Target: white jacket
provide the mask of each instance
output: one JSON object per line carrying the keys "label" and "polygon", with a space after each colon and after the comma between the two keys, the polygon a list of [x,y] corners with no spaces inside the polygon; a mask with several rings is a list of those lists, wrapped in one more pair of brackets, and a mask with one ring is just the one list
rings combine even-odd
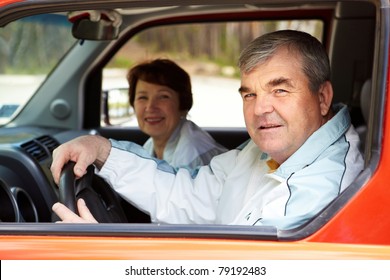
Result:
{"label": "white jacket", "polygon": [[351,125],[347,107],[337,107],[337,114],[308,138],[300,148],[274,172],[270,173],[267,165],[268,155],[260,151],[253,141],[245,142],[240,149],[236,149],[214,157],[209,165],[193,170],[183,168],[175,169],[164,162],[150,157],[142,147],[130,142],[120,142],[111,140],[113,146],[106,162],[98,174],[107,180],[116,191],[129,202],[150,214],[153,222],[186,224],[190,223],[205,224],[262,225],[275,226],[280,229],[288,229],[296,227],[306,222],[332,201],[340,192],[348,186],[363,169],[363,158],[359,151],[359,137]]}
{"label": "white jacket", "polygon": [[[174,167],[184,167],[195,168],[198,166],[208,164],[213,157],[228,150],[216,142],[209,134],[194,123],[186,119],[182,119],[170,137],[168,142],[164,150],[163,157],[164,160]],[[154,149],[153,139],[149,138],[142,147],[152,156],[155,156]]]}

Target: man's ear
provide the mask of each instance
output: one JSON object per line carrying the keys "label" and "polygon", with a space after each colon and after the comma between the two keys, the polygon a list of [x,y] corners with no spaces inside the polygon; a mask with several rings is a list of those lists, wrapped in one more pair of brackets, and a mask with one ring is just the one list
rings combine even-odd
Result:
{"label": "man's ear", "polygon": [[319,93],[320,108],[322,116],[326,116],[329,112],[332,103],[333,95],[333,89],[331,84],[328,80],[321,85],[318,95]]}

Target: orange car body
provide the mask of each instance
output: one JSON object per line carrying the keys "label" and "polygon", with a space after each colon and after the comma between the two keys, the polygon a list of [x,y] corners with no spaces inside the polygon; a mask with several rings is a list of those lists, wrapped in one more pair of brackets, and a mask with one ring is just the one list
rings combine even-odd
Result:
{"label": "orange car body", "polygon": [[[171,237],[135,236],[88,236],[84,234],[74,234],[70,235],[62,234],[14,234],[3,231],[0,236],[0,259],[142,259],[271,259],[390,259],[390,186],[389,182],[390,158],[390,103],[386,102],[384,109],[381,153],[378,166],[371,177],[343,207],[328,221],[321,228],[310,235],[300,240],[284,241],[271,241],[251,239],[201,237],[175,236]],[[0,6],[3,11],[12,11],[12,6],[23,1],[17,0],[0,0]],[[386,97],[390,97],[390,61],[386,61],[387,72]],[[390,49],[383,57],[390,58]],[[0,17],[4,15],[0,10]]]}

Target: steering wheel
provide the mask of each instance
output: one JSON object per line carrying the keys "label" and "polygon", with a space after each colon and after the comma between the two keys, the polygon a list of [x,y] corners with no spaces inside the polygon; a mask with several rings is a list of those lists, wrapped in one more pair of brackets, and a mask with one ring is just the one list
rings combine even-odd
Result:
{"label": "steering wheel", "polygon": [[99,223],[126,223],[128,222],[124,211],[121,204],[121,201],[118,195],[102,178],[94,174],[94,166],[90,165],[87,170],[87,172],[81,179],[76,179],[73,170],[75,163],[73,162],[68,162],[63,168],[60,178],[59,185],[59,201],[77,214],[78,214],[76,202],[79,198],[83,198],[92,214]]}

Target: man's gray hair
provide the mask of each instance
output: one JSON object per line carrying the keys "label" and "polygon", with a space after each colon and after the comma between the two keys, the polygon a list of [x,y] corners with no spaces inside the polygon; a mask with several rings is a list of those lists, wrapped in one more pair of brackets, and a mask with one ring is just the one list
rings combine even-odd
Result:
{"label": "man's gray hair", "polygon": [[308,77],[310,90],[317,93],[323,83],[330,80],[330,65],[329,58],[323,45],[316,38],[305,32],[290,30],[282,30],[265,34],[252,41],[241,53],[238,65],[240,69],[241,73],[247,73],[254,69],[258,65],[264,63],[268,60],[282,47],[287,47],[290,51],[298,53],[302,60],[302,69],[305,75]]}

